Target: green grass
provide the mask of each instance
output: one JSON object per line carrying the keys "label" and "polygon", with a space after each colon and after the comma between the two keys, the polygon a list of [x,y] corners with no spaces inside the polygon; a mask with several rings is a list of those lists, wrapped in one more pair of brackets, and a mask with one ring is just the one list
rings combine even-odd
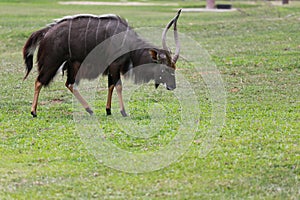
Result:
{"label": "green grass", "polygon": [[[24,68],[22,57],[22,48],[29,35],[57,18],[67,15],[81,13],[90,13],[94,14],[115,13],[125,17],[133,27],[156,27],[163,28],[166,22],[174,16],[176,7],[148,7],[86,6],[62,6],[53,1],[14,1],[0,1],[0,8],[0,182],[0,199],[191,199],[300,199],[300,149],[299,145],[300,132],[300,81],[300,35],[300,4],[294,1],[288,6],[272,6],[268,3],[249,4],[242,1],[230,1],[241,11],[226,13],[183,13],[178,24],[181,33],[189,35],[207,51],[221,73],[227,95],[226,122],[210,149],[209,153],[205,155],[201,153],[203,142],[211,127],[211,104],[207,88],[200,74],[195,74],[192,67],[181,59],[178,64],[178,69],[185,75],[192,86],[199,101],[200,121],[196,135],[188,151],[176,162],[167,167],[157,171],[137,174],[125,173],[107,167],[90,154],[76,130],[76,125],[73,119],[73,97],[64,86],[65,77],[58,76],[51,86],[41,91],[38,118],[33,119],[29,113],[33,96],[33,85],[37,73],[35,68],[27,80],[23,82]],[[162,88],[155,90],[152,85],[146,85],[134,92],[129,102],[125,102],[131,116],[129,120],[142,126],[151,123],[150,111],[155,102],[162,104],[168,117],[158,134],[148,139],[130,137],[114,120],[120,120],[117,100],[113,104],[113,117],[105,117],[106,79],[102,78],[97,90],[96,117],[100,123],[100,127],[109,141],[123,149],[135,152],[149,152],[154,151],[167,144],[176,136],[181,119],[179,113],[180,103]],[[197,7],[199,1],[178,1],[181,7]]]}

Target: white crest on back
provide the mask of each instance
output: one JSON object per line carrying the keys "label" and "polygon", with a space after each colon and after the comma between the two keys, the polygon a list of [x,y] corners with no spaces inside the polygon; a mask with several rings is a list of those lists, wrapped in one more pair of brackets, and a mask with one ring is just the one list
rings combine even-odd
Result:
{"label": "white crest on back", "polygon": [[118,16],[114,14],[97,15],[87,14],[78,14],[76,15],[70,16],[66,16],[62,18],[58,19],[54,19],[54,22],[51,23],[46,26],[49,26],[50,27],[60,23],[67,20],[75,19],[83,17],[98,18],[98,19],[105,18],[118,18]]}

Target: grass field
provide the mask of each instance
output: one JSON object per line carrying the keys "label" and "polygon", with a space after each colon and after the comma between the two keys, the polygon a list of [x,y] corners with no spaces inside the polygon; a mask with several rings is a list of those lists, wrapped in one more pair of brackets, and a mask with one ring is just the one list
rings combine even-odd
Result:
{"label": "grass field", "polygon": [[[106,166],[92,155],[76,130],[76,125],[73,119],[74,107],[72,94],[64,87],[65,77],[58,76],[51,86],[41,91],[38,118],[31,118],[30,109],[33,96],[33,85],[37,74],[36,66],[26,81],[22,81],[25,72],[22,57],[22,48],[30,34],[56,19],[66,15],[85,13],[97,14],[116,13],[126,18],[133,27],[157,27],[161,29],[174,16],[177,8],[198,7],[199,1],[171,1],[179,6],[95,6],[61,5],[54,1],[0,1],[0,177],[0,199],[190,199],[300,199],[300,91],[300,3],[295,1],[287,6],[274,6],[269,3],[231,1],[233,5],[239,11],[222,13],[182,13],[178,26],[181,33],[189,36],[208,52],[212,61],[221,73],[226,93],[226,116],[225,123],[220,133],[216,135],[207,154],[202,154],[203,143],[210,131],[212,124],[212,106],[205,83],[200,74],[195,73],[190,65],[181,58],[178,62],[178,70],[186,76],[198,99],[200,111],[197,131],[188,151],[176,162],[160,170],[143,173],[125,173]],[[130,120],[141,125],[150,125],[152,102],[159,102],[167,116],[164,126],[157,128],[159,133],[148,139],[132,137],[122,130],[122,126],[115,125],[115,118],[105,116],[106,87],[106,79],[102,77],[97,91],[96,116],[107,140],[123,149],[134,152],[149,152],[158,150],[174,138],[182,119],[179,114],[181,106],[179,102],[162,88],[156,90],[149,84],[134,92],[129,102],[125,102],[131,114]],[[119,121],[118,104],[116,100],[113,104],[113,115]],[[204,0],[199,4],[204,6]],[[157,3],[161,1],[151,1]]]}

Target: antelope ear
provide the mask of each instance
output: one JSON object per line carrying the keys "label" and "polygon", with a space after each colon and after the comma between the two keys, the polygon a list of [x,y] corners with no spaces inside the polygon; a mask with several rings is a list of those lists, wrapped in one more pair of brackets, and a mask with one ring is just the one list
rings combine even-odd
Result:
{"label": "antelope ear", "polygon": [[149,52],[150,55],[153,60],[156,61],[158,60],[158,56],[157,58],[158,55],[158,52],[156,50],[152,49],[150,49]]}

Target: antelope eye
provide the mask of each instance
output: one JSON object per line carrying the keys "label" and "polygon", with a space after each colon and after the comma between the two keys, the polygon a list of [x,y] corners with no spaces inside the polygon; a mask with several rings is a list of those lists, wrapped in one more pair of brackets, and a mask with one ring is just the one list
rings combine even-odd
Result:
{"label": "antelope eye", "polygon": [[164,54],[160,54],[160,58],[162,59],[166,59],[166,55]]}

